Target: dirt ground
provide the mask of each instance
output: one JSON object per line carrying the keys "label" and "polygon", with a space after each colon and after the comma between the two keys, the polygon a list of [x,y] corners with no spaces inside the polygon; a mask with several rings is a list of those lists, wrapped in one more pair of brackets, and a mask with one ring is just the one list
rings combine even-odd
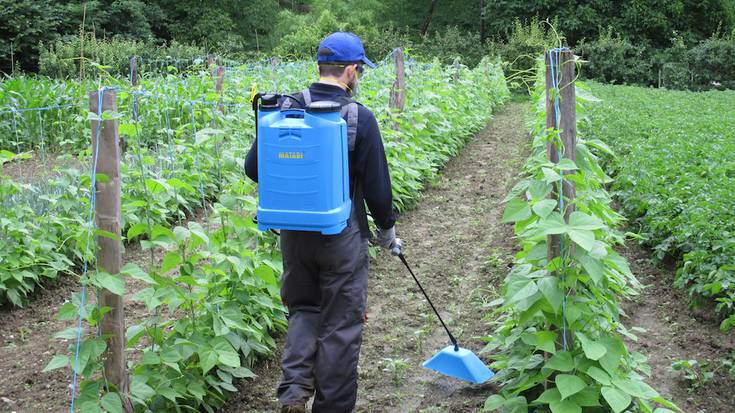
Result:
{"label": "dirt ground", "polygon": [[[397,228],[405,246],[405,256],[462,346],[478,352],[483,346],[480,337],[491,333],[483,320],[482,305],[497,297],[503,279],[507,273],[515,247],[511,226],[499,224],[503,207],[500,202],[514,182],[528,152],[525,118],[528,103],[509,103],[463,150],[426,189],[421,200],[410,210],[400,216]],[[495,391],[493,385],[473,386],[421,369],[420,364],[449,342],[442,328],[401,262],[381,252],[371,263],[368,312],[360,363],[357,412],[401,413],[406,412],[478,412],[487,397]],[[709,310],[690,310],[686,294],[672,288],[672,270],[652,263],[646,250],[632,245],[622,251],[643,284],[648,286],[635,302],[626,303],[627,327],[639,326],[647,330],[630,346],[648,355],[653,372],[648,382],[689,413],[735,413],[735,385],[723,368],[716,371],[714,380],[696,388],[668,367],[674,360],[689,359],[712,362],[713,367],[735,349],[734,335],[721,333]],[[65,369],[46,374],[40,372],[54,354],[62,353],[67,344],[50,336],[72,325],[53,319],[59,306],[81,287],[73,277],[66,277],[35,295],[26,309],[0,309],[0,412],[68,412],[70,375]],[[263,360],[253,369],[259,377],[241,382],[222,413],[278,412],[279,407],[274,395],[279,375],[280,345],[272,359]],[[128,324],[147,316],[144,306],[127,301]],[[149,254],[129,246],[125,259],[146,266]],[[141,287],[134,283],[127,286],[130,296]]]}
{"label": "dirt ground", "polygon": [[[680,408],[689,413],[726,413],[735,412],[735,381],[729,377],[727,368],[719,367],[722,360],[735,356],[735,334],[721,332],[712,308],[690,309],[687,293],[673,287],[673,270],[667,265],[657,265],[652,262],[647,251],[637,246],[629,246],[623,253],[640,282],[646,286],[643,292],[636,300],[624,305],[629,318],[625,325],[641,327],[646,332],[638,334],[639,341],[630,345],[648,357],[653,372],[648,382],[664,396],[675,402]],[[710,364],[709,370],[716,370],[713,380],[700,386],[685,381],[682,373],[670,368],[672,362],[692,359]]]}

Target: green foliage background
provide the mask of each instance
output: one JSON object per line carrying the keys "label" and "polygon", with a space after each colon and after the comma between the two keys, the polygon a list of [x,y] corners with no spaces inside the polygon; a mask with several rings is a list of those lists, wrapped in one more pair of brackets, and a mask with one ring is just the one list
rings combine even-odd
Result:
{"label": "green foliage background", "polygon": [[[428,0],[410,2],[393,0],[225,0],[214,2],[195,0],[37,0],[0,0],[0,70],[8,74],[12,70],[39,71],[39,57],[46,51],[58,49],[59,41],[68,43],[69,37],[78,37],[84,20],[84,32],[92,33],[98,39],[124,39],[137,42],[136,53],[147,56],[150,49],[173,43],[196,46],[197,50],[240,58],[277,54],[294,58],[312,58],[319,39],[333,30],[351,30],[363,36],[370,56],[379,60],[397,46],[411,48],[417,57],[439,57],[443,63],[450,63],[459,55],[465,64],[474,65],[486,54],[503,54],[503,46],[512,40],[517,22],[553,21],[570,45],[586,44],[589,51],[604,52],[598,60],[609,60],[621,54],[628,57],[670,48],[677,42],[693,49],[716,33],[726,34],[732,32],[735,21],[735,2],[731,0],[662,0],[606,1]],[[694,51],[685,60],[666,57],[660,60],[684,64],[692,62],[711,69],[720,46],[728,48],[724,58],[731,56],[732,44],[711,43]],[[647,61],[630,70],[614,74],[625,82],[652,83],[654,76],[646,72],[649,64],[655,71],[664,63]],[[177,57],[180,50],[176,49],[161,54]],[[485,30],[481,33],[482,10],[485,16]],[[619,37],[620,42],[609,42]]]}

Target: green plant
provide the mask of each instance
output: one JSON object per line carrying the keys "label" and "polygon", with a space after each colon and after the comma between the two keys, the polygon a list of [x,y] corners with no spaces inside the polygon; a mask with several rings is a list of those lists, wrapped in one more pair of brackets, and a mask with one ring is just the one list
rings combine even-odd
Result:
{"label": "green plant", "polygon": [[[581,130],[590,136],[602,140],[616,151],[617,157],[605,157],[606,168],[616,177],[611,187],[620,202],[622,213],[631,219],[658,259],[673,257],[677,263],[675,285],[688,290],[695,304],[705,299],[714,301],[717,312],[724,318],[721,329],[726,330],[733,325],[735,310],[735,268],[732,258],[735,254],[735,213],[730,206],[735,202],[735,196],[730,189],[735,185],[735,164],[727,154],[735,147],[735,121],[723,114],[730,112],[735,93],[728,91],[714,91],[701,93],[657,90],[590,83],[591,91],[604,102],[588,108],[588,123],[581,123]],[[619,119],[622,113],[626,114],[626,119]]]}
{"label": "green plant", "polygon": [[681,372],[684,378],[690,385],[689,391],[692,392],[702,388],[713,380],[716,370],[710,370],[708,362],[699,363],[697,360],[691,359],[689,360],[679,360],[674,362],[669,366],[672,370]]}
{"label": "green plant", "polygon": [[[494,378],[502,387],[501,393],[488,397],[484,407],[485,411],[501,408],[505,411],[526,412],[531,408],[546,412],[623,411],[653,412],[657,405],[663,406],[655,411],[680,410],[645,383],[643,375],[651,375],[644,355],[627,349],[622,337],[636,338],[619,320],[620,308],[619,297],[635,296],[640,286],[624,258],[615,251],[614,246],[623,242],[624,236],[617,228],[624,219],[610,207],[611,198],[604,187],[611,181],[599,165],[599,154],[613,155],[603,142],[580,133],[577,137],[576,160],[565,158],[554,164],[547,159],[547,145],[560,148],[559,130],[545,128],[544,68],[540,64],[537,76],[537,92],[534,98],[536,113],[532,123],[533,150],[524,167],[524,179],[516,185],[507,197],[503,222],[514,222],[521,249],[516,256],[513,268],[505,279],[498,309],[491,317],[497,319],[495,332],[489,338],[485,351],[494,351],[492,365],[498,372]],[[575,205],[567,221],[564,217],[565,210],[558,210],[560,200],[548,198],[553,191],[561,192],[563,180],[576,183],[576,199],[563,199],[565,205]],[[547,258],[547,239],[548,235],[558,235],[562,244],[560,257]],[[577,96],[577,119],[584,119],[589,94],[579,92]],[[549,98],[557,96],[559,90],[551,90]]]}
{"label": "green plant", "polygon": [[383,358],[385,365],[383,371],[390,373],[392,377],[393,382],[397,385],[401,383],[404,380],[406,372],[411,365],[409,364],[409,360],[404,358],[399,359],[397,358]]}

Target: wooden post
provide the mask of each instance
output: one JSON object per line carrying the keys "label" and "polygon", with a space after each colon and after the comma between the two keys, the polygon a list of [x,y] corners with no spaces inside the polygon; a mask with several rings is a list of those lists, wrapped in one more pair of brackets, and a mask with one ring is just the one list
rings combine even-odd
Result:
{"label": "wooden post", "polygon": [[133,56],[130,60],[131,85],[135,88],[138,84],[138,70],[137,57]]}
{"label": "wooden post", "polygon": [[218,109],[220,113],[224,114],[223,93],[223,84],[225,72],[225,68],[223,66],[219,66],[216,71],[215,90],[219,97]]}
{"label": "wooden post", "polygon": [[[405,68],[404,63],[404,55],[401,48],[398,48],[393,51],[395,62],[396,78],[391,89],[389,101],[389,107],[394,110],[400,113],[404,111],[405,107],[406,97]],[[398,130],[399,126],[397,122],[393,122],[393,129]]]}
{"label": "wooden post", "polygon": [[[99,229],[113,234],[117,239],[101,236],[97,236],[97,261],[99,269],[110,274],[119,274],[122,264],[121,223],[121,210],[120,203],[121,191],[120,160],[118,126],[118,120],[106,120],[102,122],[102,128],[97,142],[99,122],[93,120],[91,124],[93,148],[92,153],[98,153],[97,174],[106,176],[106,182],[97,179],[96,188],[96,224]],[[133,412],[132,404],[129,398],[129,379],[126,366],[125,351],[125,327],[123,297],[102,288],[99,298],[99,306],[112,309],[102,319],[100,326],[102,335],[109,337],[104,358],[105,376],[117,389],[123,401],[125,412]],[[116,111],[116,91],[105,89],[102,104],[102,111]],[[90,93],[90,112],[99,114],[99,91]]]}
{"label": "wooden post", "polygon": [[455,58],[452,65],[454,70],[452,74],[452,77],[453,81],[457,82],[460,78],[461,67],[459,62],[459,58]]}
{"label": "wooden post", "polygon": [[[576,162],[576,96],[574,80],[576,67],[573,53],[568,50],[555,53],[553,71],[558,80],[559,106],[559,122],[557,126],[557,115],[552,92],[553,86],[552,69],[550,63],[550,51],[545,54],[546,72],[546,129],[553,128],[560,130],[560,138],[563,148],[562,157]],[[575,209],[576,188],[574,183],[568,180],[564,180],[563,189],[564,209],[563,213],[565,221],[568,222],[569,216]],[[555,258],[561,256],[561,239],[559,235],[549,235],[547,239],[547,257],[550,262]],[[554,142],[548,142],[547,147],[547,155],[549,160],[554,163],[559,163],[559,149]],[[567,331],[567,342],[571,343],[573,336],[572,331]],[[574,243],[566,246],[571,255],[574,251]],[[554,199],[558,199],[558,193],[555,189],[550,196]],[[574,171],[565,171],[565,175]]]}
{"label": "wooden post", "polygon": [[274,94],[277,90],[277,67],[278,61],[277,57],[272,57],[271,60],[272,76],[273,90]]}

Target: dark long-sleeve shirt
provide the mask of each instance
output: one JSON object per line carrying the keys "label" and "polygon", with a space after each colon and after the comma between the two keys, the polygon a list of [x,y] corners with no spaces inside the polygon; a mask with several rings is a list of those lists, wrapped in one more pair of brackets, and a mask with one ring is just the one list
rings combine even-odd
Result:
{"label": "dark long-sleeve shirt", "polygon": [[[396,219],[392,204],[391,181],[383,144],[377,121],[373,113],[363,106],[358,104],[358,124],[354,151],[349,152],[350,193],[354,193],[354,184],[359,182],[365,200],[375,222],[380,228],[387,229],[394,225]],[[313,101],[328,100],[336,101],[338,97],[347,96],[346,91],[337,86],[323,83],[314,83],[309,88]],[[258,182],[257,143],[256,139],[247,155],[245,163],[246,174],[254,181]]]}

